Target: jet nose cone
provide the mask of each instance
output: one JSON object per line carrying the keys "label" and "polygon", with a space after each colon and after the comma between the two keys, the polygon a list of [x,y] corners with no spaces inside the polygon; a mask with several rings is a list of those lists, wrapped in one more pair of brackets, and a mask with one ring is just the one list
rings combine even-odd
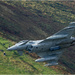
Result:
{"label": "jet nose cone", "polygon": [[10,47],[6,50],[14,50],[14,49]]}
{"label": "jet nose cone", "polygon": [[6,49],[8,50],[13,50],[10,48],[10,47]]}
{"label": "jet nose cone", "polygon": [[12,46],[8,48],[7,50],[11,51],[9,50],[15,50],[17,48],[14,46]]}

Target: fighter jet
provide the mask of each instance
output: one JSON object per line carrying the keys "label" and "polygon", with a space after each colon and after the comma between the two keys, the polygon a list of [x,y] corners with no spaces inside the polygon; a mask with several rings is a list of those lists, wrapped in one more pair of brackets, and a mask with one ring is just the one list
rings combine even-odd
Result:
{"label": "fighter jet", "polygon": [[33,40],[25,40],[21,41],[18,43],[17,43],[14,45],[8,48],[7,50],[11,51],[12,50],[17,50],[19,54],[22,54],[23,50],[26,50],[30,52],[28,53],[35,53],[39,56],[42,57],[34,61],[39,62],[45,62],[49,63],[44,65],[47,66],[58,65],[58,60],[63,52],[65,48],[67,48],[71,46],[75,45],[75,37],[71,36],[74,34],[75,28],[75,22],[72,22],[68,25],[70,26],[68,26],[63,29],[59,31],[53,35],[45,39],[41,40],[35,40],[37,41]]}

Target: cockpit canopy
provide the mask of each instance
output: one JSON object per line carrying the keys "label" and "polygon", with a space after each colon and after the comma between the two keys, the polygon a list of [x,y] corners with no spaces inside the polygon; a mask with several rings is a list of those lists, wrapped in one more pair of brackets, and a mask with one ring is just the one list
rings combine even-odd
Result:
{"label": "cockpit canopy", "polygon": [[15,44],[18,45],[22,45],[26,44],[29,40],[23,40],[17,43]]}
{"label": "cockpit canopy", "polygon": [[30,41],[28,40],[23,40],[18,43],[22,43],[25,42],[23,43]]}

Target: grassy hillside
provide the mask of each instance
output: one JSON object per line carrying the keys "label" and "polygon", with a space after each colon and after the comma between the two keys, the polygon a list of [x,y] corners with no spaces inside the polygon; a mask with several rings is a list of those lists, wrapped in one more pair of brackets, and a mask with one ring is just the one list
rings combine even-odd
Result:
{"label": "grassy hillside", "polygon": [[[64,27],[70,23],[70,22],[75,20],[75,16],[74,11],[75,13],[74,8],[74,6],[72,8],[71,4],[74,5],[74,4],[73,3],[75,2],[67,2],[67,6],[64,2],[32,2],[16,1],[10,1],[6,2],[0,2],[0,12],[1,18],[0,16],[1,21],[0,19],[1,23],[0,21],[1,30],[3,30],[10,34],[18,36],[22,38],[29,39],[41,39],[51,35],[52,34]],[[34,35],[37,34],[36,36]]]}
{"label": "grassy hillside", "polygon": [[[33,60],[35,60],[35,58],[33,58],[30,56],[25,52],[24,52],[23,56],[19,56],[17,52],[15,51],[8,51],[6,50],[8,46],[14,44],[15,42],[5,39],[1,37],[0,38],[0,74],[59,74],[63,73],[61,74],[67,73],[66,70],[66,68],[64,67],[59,66],[60,68],[60,70],[52,67],[46,67],[42,66],[46,63],[37,63]],[[3,55],[4,51],[6,54],[6,56]]]}
{"label": "grassy hillside", "polygon": [[[48,1],[50,2],[44,1],[31,2],[17,1],[0,1],[0,36],[2,36],[1,39],[3,39],[2,37],[15,41],[19,41],[25,39],[43,39],[53,34],[59,30],[66,26],[68,26],[69,23],[73,21],[75,21],[75,2],[71,1],[71,2],[64,1],[60,2],[54,2],[54,1],[52,2]],[[75,52],[74,47],[70,47],[72,48],[69,48],[65,51],[63,56],[61,57],[59,61],[61,66],[50,67],[43,67],[44,62],[43,64],[42,62],[40,68],[43,70],[41,70],[41,72],[37,66],[36,69],[37,67],[37,71],[33,66],[38,65],[36,64],[40,64],[40,63],[35,63],[34,60],[36,58],[33,58],[26,54],[24,56],[20,56],[15,52],[10,52],[6,51],[8,55],[5,57],[3,56],[3,52],[1,52],[1,57],[3,57],[3,59],[6,59],[4,60],[3,60],[1,64],[5,64],[2,69],[4,68],[4,66],[9,64],[10,65],[12,66],[10,73],[12,71],[12,68],[15,72],[14,73],[23,73],[27,72],[26,73],[30,72],[31,73],[35,71],[36,70],[36,72],[34,74],[39,73],[43,74],[48,72],[49,73],[54,73],[50,72],[50,69],[52,69],[52,71],[54,70],[54,72],[55,73],[60,73],[59,71],[61,71],[64,73],[66,69],[66,71],[69,73],[75,73],[74,68],[75,70]],[[24,66],[22,65],[23,70],[21,68],[20,70],[21,65],[20,62],[24,64],[28,65],[30,64],[29,68],[26,69],[28,71],[24,71],[25,70]],[[2,49],[6,50],[6,47],[8,47],[8,42],[5,47],[3,46],[1,46],[1,50]],[[31,63],[27,64],[31,58],[32,62],[32,65]],[[5,66],[8,67],[6,71],[8,70],[8,71],[10,70],[10,66]],[[43,71],[48,68],[49,70],[45,72]],[[10,42],[11,46],[12,45],[11,41],[5,40],[9,42]],[[26,60],[25,56],[29,57]],[[16,72],[14,69],[14,68],[17,69]],[[2,72],[0,73],[3,73],[3,71],[1,70]],[[13,67],[14,64],[15,66],[15,67]],[[12,58],[13,60],[13,61],[11,60]],[[18,59],[19,61],[19,62],[17,61]],[[13,64],[13,65],[11,64],[12,62]],[[65,70],[64,71],[63,71],[61,70]],[[2,58],[0,59],[2,60]],[[33,65],[34,63],[35,65]],[[19,65],[17,66],[15,65]],[[17,68],[15,68],[16,66]],[[42,67],[44,68],[42,69],[42,68]],[[30,71],[29,69],[30,67]],[[7,71],[6,73],[8,73]],[[15,57],[17,58],[14,58]],[[23,59],[20,59],[21,58]],[[19,66],[19,69],[18,67]],[[31,70],[32,69],[34,70]]]}

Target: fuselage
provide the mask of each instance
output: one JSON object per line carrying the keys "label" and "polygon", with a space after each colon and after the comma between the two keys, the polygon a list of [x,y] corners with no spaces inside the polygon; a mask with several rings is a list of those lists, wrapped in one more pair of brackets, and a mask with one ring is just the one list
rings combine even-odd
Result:
{"label": "fuselage", "polygon": [[30,52],[35,52],[35,53],[43,51],[52,50],[50,51],[55,50],[57,50],[69,47],[75,44],[74,41],[75,43],[75,38],[73,37],[69,38],[71,39],[65,39],[53,41],[53,40],[49,42],[48,41],[44,43],[39,43],[43,41],[44,40],[35,40],[37,41],[29,40],[31,41],[25,40],[21,41],[18,43],[17,43],[14,45],[8,48],[8,50],[26,50]]}
{"label": "fuselage", "polygon": [[18,43],[17,43],[14,45],[8,48],[8,50],[11,50],[9,51],[14,50],[18,50],[16,51],[20,54],[18,55],[22,55],[23,51],[21,50],[26,50],[30,52],[30,53],[34,53],[33,52],[37,54],[37,55],[41,57],[41,58],[34,61],[39,62],[44,62],[44,61],[48,63],[49,64],[45,64],[49,66],[55,65],[59,64],[57,62],[64,50],[64,48],[67,48],[71,46],[75,45],[75,37],[72,37],[73,33],[74,35],[75,27],[75,22],[72,22],[69,24],[70,25],[61,30],[51,36],[50,36],[47,38],[46,39],[33,41],[34,40],[25,40],[21,41]]}

